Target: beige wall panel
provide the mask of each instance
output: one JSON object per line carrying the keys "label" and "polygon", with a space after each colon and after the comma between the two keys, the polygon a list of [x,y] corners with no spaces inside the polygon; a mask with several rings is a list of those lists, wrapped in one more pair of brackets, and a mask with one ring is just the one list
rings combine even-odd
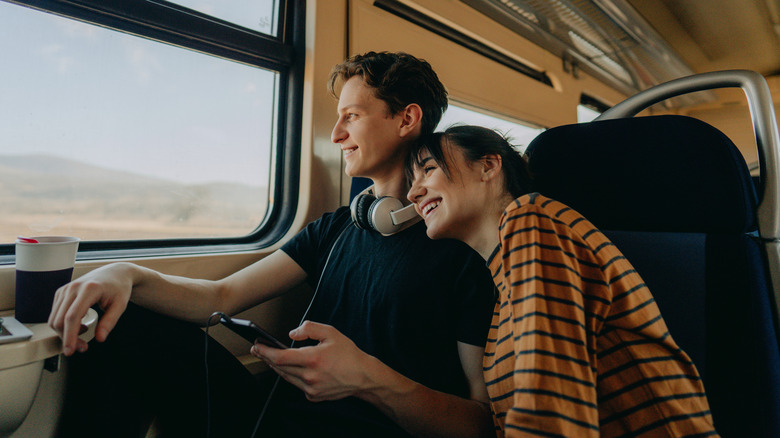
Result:
{"label": "beige wall panel", "polygon": [[579,103],[579,93],[584,93],[609,105],[613,105],[625,99],[625,95],[616,91],[594,78],[582,72],[577,79],[563,70],[561,59],[503,26],[498,25],[490,19],[461,2],[434,0],[404,0],[407,4],[452,25],[461,31],[489,46],[532,67],[545,72],[549,75],[555,88],[565,94],[569,94]]}
{"label": "beige wall panel", "polygon": [[758,161],[758,156],[754,133],[752,127],[752,123],[749,112],[746,106],[738,105],[687,112],[687,115],[704,121],[717,128],[730,138],[738,148],[749,165]]}
{"label": "beige wall panel", "polygon": [[[752,121],[744,91],[738,88],[718,89],[719,101],[692,108],[682,109],[679,113],[703,120],[719,129],[731,139],[739,149],[746,161],[750,165],[757,162],[758,155]],[[774,105],[775,117],[780,119],[780,76],[767,77],[768,84]]]}
{"label": "beige wall panel", "polygon": [[576,108],[582,91],[609,104],[619,102],[624,97],[586,75],[576,79],[563,72],[560,60],[523,39],[514,33],[489,21],[482,15],[458,2],[424,2],[422,10],[445,22],[456,19],[460,23],[468,23],[468,28],[458,27],[459,30],[517,59],[547,72],[555,87],[546,86],[522,74],[488,59],[457,44],[373,6],[371,2],[363,0],[352,0],[350,7],[350,21],[349,50],[351,54],[374,50],[406,51],[430,61],[454,100],[546,127],[576,122]]}
{"label": "beige wall panel", "polygon": [[340,205],[342,188],[342,152],[330,140],[331,131],[336,119],[336,102],[327,90],[326,83],[333,66],[341,62],[346,57],[347,13],[347,0],[320,0],[307,2],[306,67],[305,71],[302,143],[301,148],[301,188],[298,215],[289,235],[293,234],[326,211],[332,211]]}

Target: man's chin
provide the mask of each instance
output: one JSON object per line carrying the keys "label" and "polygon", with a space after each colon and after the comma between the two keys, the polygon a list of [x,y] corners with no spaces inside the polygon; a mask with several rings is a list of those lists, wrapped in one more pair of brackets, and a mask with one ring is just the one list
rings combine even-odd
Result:
{"label": "man's chin", "polygon": [[347,176],[352,177],[362,177],[369,178],[361,171],[355,166],[353,166],[349,164],[347,164],[344,171]]}
{"label": "man's chin", "polygon": [[344,168],[346,169],[344,171],[347,176],[352,177],[358,177],[358,175],[354,174],[356,173],[352,171],[348,168]]}

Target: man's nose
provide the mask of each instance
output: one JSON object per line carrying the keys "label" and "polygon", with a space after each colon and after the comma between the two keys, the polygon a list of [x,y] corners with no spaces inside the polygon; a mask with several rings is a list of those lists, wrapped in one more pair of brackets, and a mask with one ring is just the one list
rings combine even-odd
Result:
{"label": "man's nose", "polygon": [[337,144],[343,142],[347,137],[347,132],[343,129],[342,124],[340,119],[334,126],[331,135],[331,141]]}

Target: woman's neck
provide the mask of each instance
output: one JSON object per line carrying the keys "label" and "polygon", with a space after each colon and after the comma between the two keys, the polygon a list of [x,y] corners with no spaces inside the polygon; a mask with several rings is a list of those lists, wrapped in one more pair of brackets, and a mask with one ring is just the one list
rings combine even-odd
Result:
{"label": "woman's neck", "polygon": [[478,252],[483,259],[487,261],[499,243],[499,236],[498,229],[501,218],[506,207],[514,199],[511,195],[507,194],[485,209],[485,213],[481,216],[479,224],[474,228],[474,232],[464,241],[471,247]]}

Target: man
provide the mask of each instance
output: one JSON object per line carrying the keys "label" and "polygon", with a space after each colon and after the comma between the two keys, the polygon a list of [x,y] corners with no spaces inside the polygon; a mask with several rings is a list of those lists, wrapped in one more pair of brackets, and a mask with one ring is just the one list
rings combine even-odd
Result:
{"label": "man", "polygon": [[[484,344],[494,300],[491,278],[477,255],[456,241],[428,241],[423,224],[418,222],[389,236],[352,226],[349,209],[343,207],[313,222],[275,253],[219,282],[169,276],[128,263],[106,265],[59,289],[49,322],[62,336],[66,356],[88,348],[77,336],[79,321],[89,307],[98,304],[104,313],[96,329],[96,341],[110,340],[74,363],[74,393],[86,392],[66,409],[66,419],[93,414],[93,434],[103,433],[109,419],[107,391],[85,389],[97,372],[109,375],[100,384],[110,384],[112,394],[122,394],[123,413],[137,409],[137,400],[149,400],[167,434],[203,434],[210,419],[212,435],[249,436],[263,401],[255,384],[211,342],[209,346],[210,412],[203,411],[203,372],[193,366],[203,360],[203,342],[184,321],[203,324],[214,311],[234,314],[279,295],[307,280],[316,290],[307,321],[289,334],[294,341],[310,340],[305,347],[280,350],[257,344],[251,350],[286,380],[273,394],[271,407],[261,422],[259,436],[404,436],[476,436],[493,434],[481,366]],[[403,168],[409,147],[421,134],[433,131],[447,105],[447,93],[428,63],[406,53],[368,53],[352,57],[334,69],[329,83],[331,91],[342,84],[332,140],[344,150],[347,175],[372,178],[374,195],[403,199],[408,188]],[[159,393],[151,398],[140,393],[148,385]],[[211,359],[213,349],[221,359]],[[81,422],[68,420],[65,427]],[[88,413],[85,404],[98,412]]]}

